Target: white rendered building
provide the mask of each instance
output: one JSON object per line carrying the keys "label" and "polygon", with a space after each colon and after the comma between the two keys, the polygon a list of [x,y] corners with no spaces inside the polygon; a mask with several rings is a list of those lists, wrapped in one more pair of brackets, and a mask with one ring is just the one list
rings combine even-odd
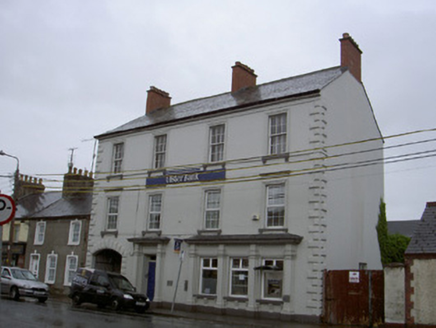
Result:
{"label": "white rendered building", "polygon": [[383,141],[368,98],[360,78],[360,49],[347,33],[341,40],[341,66],[258,85],[253,70],[238,62],[233,67],[232,92],[172,105],[168,94],[152,86],[148,93],[146,114],[113,130],[96,137],[99,142],[94,195],[88,246],[87,265],[121,272],[134,282],[138,289],[153,297],[153,305],[168,307],[174,303],[177,309],[257,316],[272,316],[287,320],[319,321],[323,306],[323,270],[350,269],[380,269],[381,265],[376,231],[379,203],[383,195]]}

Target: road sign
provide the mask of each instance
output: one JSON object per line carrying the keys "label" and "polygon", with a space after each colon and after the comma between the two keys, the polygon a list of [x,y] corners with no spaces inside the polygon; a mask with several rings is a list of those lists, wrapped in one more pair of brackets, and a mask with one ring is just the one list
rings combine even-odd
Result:
{"label": "road sign", "polygon": [[16,209],[15,203],[11,197],[7,195],[0,194],[0,226],[5,224],[11,221],[14,217]]}

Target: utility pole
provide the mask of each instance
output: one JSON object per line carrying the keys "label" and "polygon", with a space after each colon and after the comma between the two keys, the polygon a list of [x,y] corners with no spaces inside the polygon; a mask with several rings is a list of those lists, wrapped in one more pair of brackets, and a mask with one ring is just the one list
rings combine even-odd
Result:
{"label": "utility pole", "polygon": [[[15,202],[16,203],[17,203],[19,196],[19,191],[20,193],[19,186],[19,161],[18,157],[6,153],[2,150],[0,150],[0,156],[5,156],[10,157],[15,159],[17,163],[16,169],[14,175],[14,188],[12,197]],[[12,250],[14,234],[14,219],[12,219],[9,224],[10,226],[9,233],[9,237],[7,253],[7,264],[11,266],[12,260]]]}

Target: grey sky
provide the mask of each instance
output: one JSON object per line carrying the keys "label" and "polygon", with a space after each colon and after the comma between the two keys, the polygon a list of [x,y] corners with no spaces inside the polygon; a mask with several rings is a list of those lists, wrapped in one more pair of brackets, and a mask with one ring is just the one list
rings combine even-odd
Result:
{"label": "grey sky", "polygon": [[[253,0],[221,1],[75,0],[1,0],[0,5],[0,149],[19,157],[21,173],[44,178],[45,184],[50,186],[66,172],[70,148],[76,148],[74,162],[76,167],[89,169],[92,161],[93,136],[105,132],[145,113],[146,90],[152,85],[171,93],[172,104],[230,91],[231,67],[237,60],[255,69],[258,78],[258,84],[339,65],[339,39],[345,31],[351,34],[362,50],[362,77],[383,136],[436,127],[433,77],[436,70],[436,4],[433,0],[417,1],[282,0],[259,1]],[[436,201],[436,158],[431,158],[385,165],[385,197],[389,219],[419,219],[427,201]],[[386,140],[386,145],[436,138],[436,132]],[[395,151],[386,151],[385,156],[435,149],[435,141]],[[14,159],[0,157],[0,175],[12,174],[16,165]],[[10,193],[10,179],[0,177],[0,191]]]}

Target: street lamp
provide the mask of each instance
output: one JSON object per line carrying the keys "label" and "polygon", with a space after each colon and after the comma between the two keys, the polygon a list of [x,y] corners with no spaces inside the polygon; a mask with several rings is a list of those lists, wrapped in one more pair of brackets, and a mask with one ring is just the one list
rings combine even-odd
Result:
{"label": "street lamp", "polygon": [[[2,150],[0,150],[0,156],[5,156],[10,157],[16,160],[17,162],[16,170],[14,176],[14,188],[12,198],[13,198],[15,202],[17,202],[19,195],[19,161],[18,157],[6,153]],[[8,265],[11,265],[12,259],[12,248],[13,244],[14,228],[14,224],[13,220],[8,224],[10,224],[9,235],[9,242],[7,255],[7,259]]]}

